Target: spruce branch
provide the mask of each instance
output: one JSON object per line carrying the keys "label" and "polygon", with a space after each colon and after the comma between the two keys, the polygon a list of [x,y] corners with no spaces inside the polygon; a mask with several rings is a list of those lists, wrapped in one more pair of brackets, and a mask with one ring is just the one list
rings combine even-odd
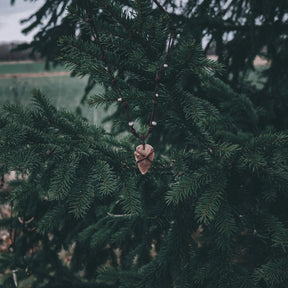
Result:
{"label": "spruce branch", "polygon": [[287,274],[288,264],[287,258],[280,258],[278,259],[272,259],[268,261],[268,262],[257,269],[253,274],[254,279],[258,282],[262,280],[264,280],[265,281],[267,285],[275,285],[280,284],[287,280],[288,278]]}
{"label": "spruce branch", "polygon": [[176,205],[190,197],[194,196],[202,186],[207,185],[211,180],[211,178],[209,170],[204,168],[201,168],[197,171],[196,171],[191,175],[184,176],[180,181],[173,186],[172,190],[168,192],[166,197],[166,201],[168,205],[173,204],[171,203],[176,204]]}
{"label": "spruce branch", "polygon": [[210,223],[214,218],[216,214],[219,210],[221,206],[221,202],[223,201],[225,188],[226,186],[226,179],[224,178],[220,178],[215,184],[215,182],[208,185],[207,189],[200,197],[196,206],[195,212],[195,216],[197,220],[200,224],[203,223],[206,225]]}

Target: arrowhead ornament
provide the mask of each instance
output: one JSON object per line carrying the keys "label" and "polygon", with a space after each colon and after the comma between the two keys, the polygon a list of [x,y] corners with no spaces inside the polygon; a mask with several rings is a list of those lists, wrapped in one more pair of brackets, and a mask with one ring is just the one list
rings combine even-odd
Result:
{"label": "arrowhead ornament", "polygon": [[152,146],[148,144],[142,144],[136,147],[136,151],[134,153],[135,159],[139,169],[143,176],[144,175],[145,175],[151,166],[153,160],[155,155],[154,150]]}

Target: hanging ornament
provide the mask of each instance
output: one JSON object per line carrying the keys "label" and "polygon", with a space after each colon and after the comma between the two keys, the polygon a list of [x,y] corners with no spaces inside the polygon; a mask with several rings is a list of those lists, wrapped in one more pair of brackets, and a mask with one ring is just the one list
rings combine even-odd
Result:
{"label": "hanging ornament", "polygon": [[145,175],[151,166],[153,160],[155,155],[154,150],[152,146],[148,144],[142,144],[136,147],[136,151],[134,153],[136,162],[140,171],[143,174],[141,175]]}
{"label": "hanging ornament", "polygon": [[[96,26],[94,26],[92,14],[85,20],[89,23],[90,27],[91,33],[96,43],[99,47],[101,52],[101,59],[104,64],[104,68],[110,76],[113,89],[117,97],[117,101],[124,107],[127,117],[129,129],[133,135],[141,140],[142,144],[136,147],[136,151],[134,153],[135,159],[139,169],[143,176],[145,175],[151,166],[153,160],[155,155],[153,147],[149,144],[145,144],[146,139],[152,131],[155,126],[157,126],[156,117],[156,110],[158,102],[159,96],[159,90],[161,78],[163,70],[169,67],[167,63],[170,58],[170,51],[174,45],[175,35],[175,26],[173,22],[170,18],[168,13],[163,7],[157,0],[153,0],[153,1],[167,17],[169,24],[170,33],[166,50],[166,54],[163,60],[164,60],[157,69],[155,77],[155,85],[153,101],[153,107],[151,113],[150,124],[147,133],[144,135],[139,135],[136,131],[134,127],[134,122],[133,122],[129,112],[128,105],[123,96],[119,87],[118,88],[116,77],[107,61],[104,48],[100,39],[102,38],[98,34],[98,30]],[[138,38],[141,33],[136,32]]]}

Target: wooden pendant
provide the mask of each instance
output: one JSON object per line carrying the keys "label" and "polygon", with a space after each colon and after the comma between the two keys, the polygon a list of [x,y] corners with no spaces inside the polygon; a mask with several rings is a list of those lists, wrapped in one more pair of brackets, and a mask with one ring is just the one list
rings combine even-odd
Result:
{"label": "wooden pendant", "polygon": [[153,160],[155,155],[154,150],[152,146],[148,144],[142,144],[136,147],[136,151],[134,153],[136,162],[140,171],[143,174],[141,175],[145,175],[151,166]]}

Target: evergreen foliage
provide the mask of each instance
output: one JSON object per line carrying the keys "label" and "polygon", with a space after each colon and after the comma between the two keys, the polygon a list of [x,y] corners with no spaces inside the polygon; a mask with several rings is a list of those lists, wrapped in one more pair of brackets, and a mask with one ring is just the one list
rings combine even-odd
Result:
{"label": "evergreen foliage", "polygon": [[[149,122],[154,94],[155,74],[164,61],[171,25],[174,20],[177,38],[171,50],[168,66],[164,71],[159,91],[158,124],[148,140],[155,150],[155,158],[149,172],[143,176],[136,167],[133,152],[140,140],[127,134],[128,124],[124,109],[121,104],[110,118],[118,122],[109,133],[84,121],[78,116],[65,111],[59,111],[38,91],[34,91],[33,106],[28,108],[15,105],[3,106],[0,121],[0,165],[2,173],[17,172],[18,178],[10,183],[10,189],[2,189],[0,198],[2,203],[11,203],[12,211],[10,220],[1,219],[0,226],[7,227],[12,241],[10,250],[0,256],[0,270],[6,272],[2,287],[16,287],[16,279],[23,286],[31,281],[33,287],[149,287],[246,288],[286,287],[288,283],[287,237],[288,233],[287,193],[288,175],[288,136],[286,132],[268,128],[262,123],[261,111],[247,95],[231,88],[223,79],[223,65],[206,58],[198,42],[197,33],[188,37],[184,27],[177,22],[177,15],[165,13],[158,1],[88,1],[72,2],[65,23],[71,23],[85,31],[85,37],[68,34],[59,41],[60,59],[79,76],[89,75],[92,82],[102,83],[106,93],[92,96],[89,102],[97,107],[114,105],[117,100],[106,65],[108,63],[140,132],[144,132]],[[223,1],[207,1],[215,5]],[[186,8],[194,1],[188,1]]]}
{"label": "evergreen foliage", "polygon": [[[259,1],[251,0],[214,0],[210,1],[196,0],[166,0],[162,2],[165,8],[169,9],[170,14],[182,35],[187,39],[192,37],[197,43],[201,43],[202,39],[206,39],[204,49],[206,53],[211,51],[218,56],[219,62],[224,64],[226,68],[221,77],[223,81],[230,84],[240,93],[246,94],[257,106],[261,106],[262,112],[260,119],[263,127],[268,127],[272,125],[278,129],[286,129],[288,121],[286,112],[287,108],[286,98],[287,84],[287,62],[288,4],[286,0],[263,0]],[[20,45],[19,49],[33,48],[32,56],[36,51],[46,58],[48,68],[50,62],[56,63],[55,59],[59,54],[59,48],[56,44],[61,37],[75,35],[79,38],[85,40],[89,39],[89,31],[72,17],[65,17],[65,7],[70,6],[84,8],[87,1],[71,0],[46,0],[40,9],[23,21],[27,26],[23,29],[23,33],[32,33],[35,28],[41,28],[34,36],[32,43]],[[267,69],[258,69],[253,66],[253,61],[257,55],[267,60],[270,64]],[[128,57],[133,57],[135,61],[140,62],[147,67],[142,54],[138,48],[137,52],[130,53]],[[83,103],[95,84],[94,80],[90,76],[83,98]],[[254,83],[247,79],[250,73],[256,74],[261,83]],[[137,3],[132,4],[127,1],[120,2],[128,8],[130,4],[137,12]],[[145,6],[142,2],[143,20],[145,16]],[[156,36],[161,37],[161,28]],[[128,26],[130,21],[126,19]],[[95,11],[97,16],[99,11]],[[16,1],[11,0],[12,4]]]}

